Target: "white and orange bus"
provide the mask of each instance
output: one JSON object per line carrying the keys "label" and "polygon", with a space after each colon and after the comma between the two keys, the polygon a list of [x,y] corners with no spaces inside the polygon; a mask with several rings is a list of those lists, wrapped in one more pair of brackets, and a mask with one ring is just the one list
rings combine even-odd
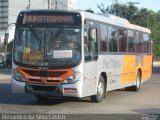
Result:
{"label": "white and orange bus", "polygon": [[20,11],[16,24],[13,52],[12,75],[12,93],[30,93],[35,95],[38,99],[42,100],[54,97],[72,97],[81,98],[89,96],[91,97],[91,101],[96,102],[101,102],[106,92],[118,89],[125,88],[128,90],[137,91],[140,89],[140,84],[151,77],[152,69],[152,59],[151,36],[150,38],[151,31],[146,28],[131,24],[125,19],[110,15],[100,15],[84,11],[37,10]]}

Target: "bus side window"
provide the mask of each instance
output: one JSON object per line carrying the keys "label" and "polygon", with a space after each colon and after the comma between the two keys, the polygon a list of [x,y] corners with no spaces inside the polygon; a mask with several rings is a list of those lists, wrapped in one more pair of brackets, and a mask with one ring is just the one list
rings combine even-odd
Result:
{"label": "bus side window", "polygon": [[149,45],[150,41],[149,34],[144,33],[143,36],[143,53],[150,53],[150,49],[149,51],[150,47],[150,43]]}
{"label": "bus side window", "polygon": [[137,51],[138,53],[142,53],[142,48],[143,50],[142,45],[142,33],[141,32],[137,32],[136,34],[137,38]]}
{"label": "bus side window", "polygon": [[97,29],[93,27],[86,27],[84,30],[84,51],[85,59],[86,61],[95,60],[98,58],[98,53],[97,38]]}
{"label": "bus side window", "polygon": [[117,41],[117,33],[116,28],[112,26],[108,26],[108,31],[109,45],[109,51],[112,52],[117,52],[118,48]]}
{"label": "bus side window", "polygon": [[127,33],[126,29],[120,28],[118,30],[118,41],[119,45],[118,43],[119,47],[119,52],[126,52],[127,50]]}
{"label": "bus side window", "polygon": [[84,53],[85,59],[86,61],[91,60],[90,50],[90,46],[87,44],[89,44],[88,41],[89,43],[88,38],[89,37],[88,34],[89,29],[90,28],[86,27],[84,29]]}
{"label": "bus side window", "polygon": [[135,52],[136,48],[136,47],[135,44],[136,46],[135,40],[134,36],[135,38],[135,34],[133,30],[128,30],[128,37],[127,35],[128,39],[128,52],[132,53]]}
{"label": "bus side window", "polygon": [[104,52],[108,51],[108,40],[107,27],[106,25],[100,24],[100,49],[103,53]]}

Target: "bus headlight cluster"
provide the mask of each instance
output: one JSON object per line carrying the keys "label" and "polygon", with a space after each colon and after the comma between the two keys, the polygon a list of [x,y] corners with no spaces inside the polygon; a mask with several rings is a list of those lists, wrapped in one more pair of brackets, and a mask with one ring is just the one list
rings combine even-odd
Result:
{"label": "bus headlight cluster", "polygon": [[16,79],[14,80],[21,82],[25,82],[25,80],[23,76],[15,70],[12,70],[12,77]]}
{"label": "bus headlight cluster", "polygon": [[70,84],[74,83],[80,79],[81,75],[81,73],[76,73],[72,75],[65,80],[64,83],[69,84]]}

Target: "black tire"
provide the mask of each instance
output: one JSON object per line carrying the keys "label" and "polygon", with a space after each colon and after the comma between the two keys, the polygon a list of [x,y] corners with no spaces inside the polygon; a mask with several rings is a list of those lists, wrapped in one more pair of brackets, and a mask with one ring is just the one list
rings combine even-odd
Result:
{"label": "black tire", "polygon": [[141,82],[141,75],[139,71],[138,70],[136,81],[136,85],[124,88],[126,89],[124,90],[131,91],[135,91],[136,92],[140,90]]}
{"label": "black tire", "polygon": [[105,85],[104,78],[101,76],[100,75],[97,87],[97,94],[92,96],[91,97],[91,101],[94,102],[98,103],[102,102],[103,97],[104,99],[105,91]]}

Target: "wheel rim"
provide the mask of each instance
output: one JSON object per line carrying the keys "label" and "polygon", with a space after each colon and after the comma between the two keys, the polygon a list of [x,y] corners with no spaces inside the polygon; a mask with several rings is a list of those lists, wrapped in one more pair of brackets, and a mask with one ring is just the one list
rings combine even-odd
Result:
{"label": "wheel rim", "polygon": [[104,86],[102,82],[101,81],[98,85],[97,91],[97,95],[101,98],[103,96],[104,90]]}

